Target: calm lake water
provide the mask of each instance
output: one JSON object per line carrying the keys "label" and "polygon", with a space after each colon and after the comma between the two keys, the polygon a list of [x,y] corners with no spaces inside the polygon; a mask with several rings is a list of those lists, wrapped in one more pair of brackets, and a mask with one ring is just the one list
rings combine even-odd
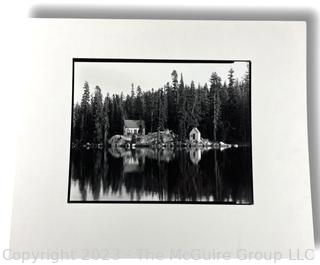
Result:
{"label": "calm lake water", "polygon": [[71,157],[71,168],[70,201],[119,201],[142,202],[146,201],[163,202],[190,202],[244,204],[253,204],[251,157],[251,148],[247,147],[226,149],[222,151],[218,149],[152,149],[148,148],[132,149],[117,148],[105,150],[73,150]]}

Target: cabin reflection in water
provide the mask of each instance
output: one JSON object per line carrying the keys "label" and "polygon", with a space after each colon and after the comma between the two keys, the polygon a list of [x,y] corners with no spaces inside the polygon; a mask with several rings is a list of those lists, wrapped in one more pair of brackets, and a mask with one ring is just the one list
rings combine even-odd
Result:
{"label": "cabin reflection in water", "polygon": [[190,202],[228,203],[235,204],[252,204],[251,152],[249,148],[240,148],[221,151],[216,149],[204,148],[171,148],[158,149],[146,148],[129,149],[121,148],[112,148],[108,150],[72,150],[72,160],[70,201],[127,201]]}
{"label": "cabin reflection in water", "polygon": [[145,158],[146,157],[142,155],[140,156],[131,153],[131,155],[125,155],[123,159],[123,171],[124,173],[141,172],[144,170]]}
{"label": "cabin reflection in water", "polygon": [[198,164],[201,159],[201,150],[199,149],[191,149],[189,155],[190,153],[190,160],[191,160],[193,164]]}

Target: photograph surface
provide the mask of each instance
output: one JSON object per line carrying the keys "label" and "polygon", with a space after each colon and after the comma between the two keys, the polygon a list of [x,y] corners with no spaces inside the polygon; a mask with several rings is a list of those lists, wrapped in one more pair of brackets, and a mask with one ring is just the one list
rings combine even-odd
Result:
{"label": "photograph surface", "polygon": [[253,204],[251,128],[251,61],[176,60],[73,59],[72,127],[71,132],[69,188],[68,203],[180,203],[223,204]]}

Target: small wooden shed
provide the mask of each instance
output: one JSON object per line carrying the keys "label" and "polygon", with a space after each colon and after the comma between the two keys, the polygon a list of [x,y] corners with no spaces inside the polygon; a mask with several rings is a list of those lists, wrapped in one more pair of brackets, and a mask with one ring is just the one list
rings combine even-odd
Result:
{"label": "small wooden shed", "polygon": [[201,139],[201,134],[199,130],[195,127],[190,131],[189,136],[189,140],[193,142],[194,141],[195,141],[199,142]]}

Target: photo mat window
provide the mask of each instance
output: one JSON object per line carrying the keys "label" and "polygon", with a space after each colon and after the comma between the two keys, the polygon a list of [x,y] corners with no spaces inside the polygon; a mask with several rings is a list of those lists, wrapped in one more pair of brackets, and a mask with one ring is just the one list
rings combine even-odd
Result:
{"label": "photo mat window", "polygon": [[102,59],[78,59],[73,59],[72,127],[70,151],[69,186],[68,203],[150,203],[237,204],[244,205],[253,204],[251,126],[251,61],[191,60]]}

